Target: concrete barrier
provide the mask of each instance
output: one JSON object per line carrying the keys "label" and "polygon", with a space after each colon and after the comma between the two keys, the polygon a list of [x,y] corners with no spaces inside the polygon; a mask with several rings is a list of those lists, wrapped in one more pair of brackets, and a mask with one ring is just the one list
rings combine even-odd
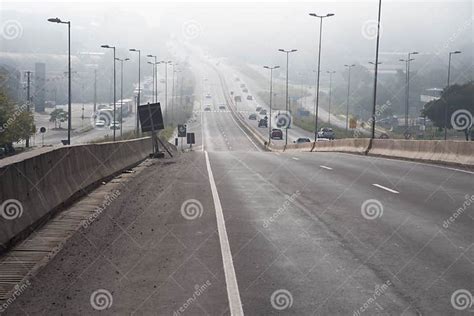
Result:
{"label": "concrete barrier", "polygon": [[146,158],[152,151],[150,138],[142,138],[140,139],[110,143],[71,146],[43,149],[22,154],[0,161],[0,202],[2,206],[0,210],[0,252],[4,251],[16,241],[29,234],[30,230],[45,220],[63,205],[75,197],[85,194],[86,190],[100,181],[138,163]]}
{"label": "concrete barrier", "polygon": [[391,139],[387,140],[374,139],[369,153],[370,155],[390,157],[447,164],[453,165],[474,167],[474,143],[465,141],[441,141],[419,140],[395,140]]}
{"label": "concrete barrier", "polygon": [[319,141],[314,144],[312,151],[321,152],[345,152],[362,154],[366,154],[369,148],[370,144],[370,139],[366,138],[357,138],[353,139],[343,139],[331,141]]}

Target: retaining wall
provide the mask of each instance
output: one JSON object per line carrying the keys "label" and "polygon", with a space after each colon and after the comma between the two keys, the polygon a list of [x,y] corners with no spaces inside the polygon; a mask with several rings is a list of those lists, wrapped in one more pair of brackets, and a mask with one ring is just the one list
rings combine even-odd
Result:
{"label": "retaining wall", "polygon": [[[140,139],[110,143],[71,146],[45,149],[22,154],[0,161],[0,200],[2,204],[0,216],[0,252],[6,249],[16,239],[21,235],[28,234],[30,228],[39,222],[64,203],[90,186],[122,170],[132,166],[143,160],[151,153],[152,149],[150,137]],[[11,200],[11,204],[7,207],[6,200]]]}

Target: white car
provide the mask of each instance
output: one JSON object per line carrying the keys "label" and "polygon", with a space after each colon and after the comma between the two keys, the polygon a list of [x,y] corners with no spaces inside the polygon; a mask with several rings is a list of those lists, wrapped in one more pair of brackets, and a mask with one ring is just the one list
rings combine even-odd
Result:
{"label": "white car", "polygon": [[116,121],[112,123],[111,122],[110,129],[114,130],[113,129],[117,130],[120,129],[120,123]]}
{"label": "white car", "polygon": [[105,120],[102,120],[100,119],[95,122],[95,126],[100,128],[105,127]]}

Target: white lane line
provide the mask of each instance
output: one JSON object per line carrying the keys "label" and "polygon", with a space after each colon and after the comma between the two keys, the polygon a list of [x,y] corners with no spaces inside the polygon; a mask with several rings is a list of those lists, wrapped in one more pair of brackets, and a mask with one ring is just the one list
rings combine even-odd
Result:
{"label": "white lane line", "polygon": [[395,194],[399,194],[399,192],[397,191],[386,187],[378,184],[373,184],[373,186],[380,188],[387,191]]}
{"label": "white lane line", "polygon": [[296,161],[300,160],[300,159],[296,157],[292,157],[293,160],[298,160]]}
{"label": "white lane line", "polygon": [[218,231],[220,243],[223,262],[228,298],[231,315],[236,316],[244,315],[239,291],[229,242],[224,219],[223,212],[215,182],[211,168],[208,152],[205,151],[206,162],[208,173],[211,190],[215,207]]}
{"label": "white lane line", "polygon": [[321,165],[320,166],[321,168],[329,170],[333,170],[333,168],[327,166]]}

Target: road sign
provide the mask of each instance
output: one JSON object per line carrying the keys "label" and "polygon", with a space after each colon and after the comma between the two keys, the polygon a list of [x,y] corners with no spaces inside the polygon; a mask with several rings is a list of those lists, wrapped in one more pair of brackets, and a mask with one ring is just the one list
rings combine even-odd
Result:
{"label": "road sign", "polygon": [[187,144],[195,144],[195,133],[187,133]]}
{"label": "road sign", "polygon": [[352,130],[353,129],[357,128],[357,120],[354,118],[350,118],[349,126]]}
{"label": "road sign", "polygon": [[143,132],[149,132],[164,129],[164,125],[163,120],[160,103],[155,103],[151,104],[140,105],[138,108],[140,123]]}
{"label": "road sign", "polygon": [[186,137],[187,127],[185,124],[179,125],[178,126],[178,137]]}

